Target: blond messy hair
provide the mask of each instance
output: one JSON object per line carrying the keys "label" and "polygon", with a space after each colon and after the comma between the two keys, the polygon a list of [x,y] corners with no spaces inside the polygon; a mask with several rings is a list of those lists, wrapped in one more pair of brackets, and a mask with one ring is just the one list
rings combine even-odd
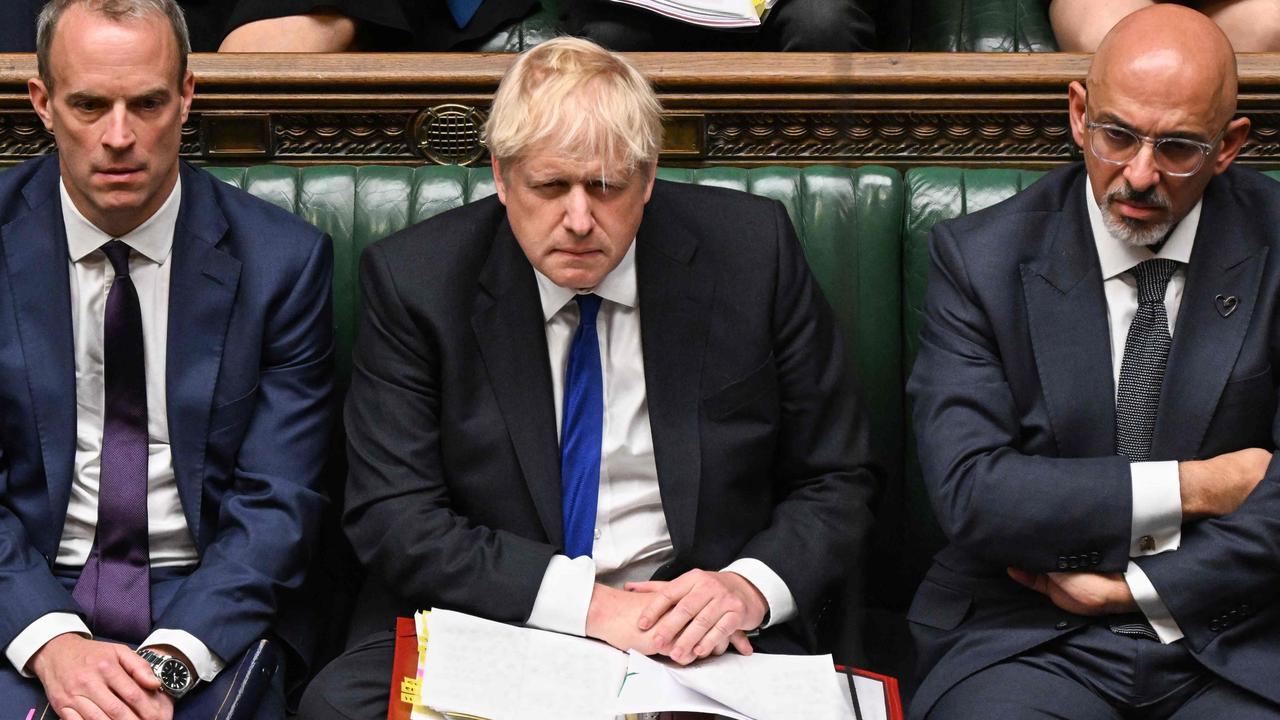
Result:
{"label": "blond messy hair", "polygon": [[539,45],[521,55],[504,76],[498,88],[483,135],[489,150],[504,166],[536,150],[574,160],[589,161],[598,160],[608,166],[619,162],[626,173],[657,160],[662,141],[661,107],[648,80],[625,59],[589,41],[563,36]]}

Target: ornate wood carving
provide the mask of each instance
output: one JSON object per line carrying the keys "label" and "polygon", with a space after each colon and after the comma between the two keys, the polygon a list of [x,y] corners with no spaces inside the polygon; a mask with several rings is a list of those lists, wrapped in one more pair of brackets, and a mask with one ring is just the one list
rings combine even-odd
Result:
{"label": "ornate wood carving", "polygon": [[[1065,86],[1086,73],[1089,56],[1053,53],[1031,54],[636,54],[636,63],[651,77],[668,113],[665,164],[876,163],[901,167],[923,164],[1052,166],[1078,156],[1066,122]],[[274,162],[305,164],[336,162],[401,164],[485,162],[478,133],[497,83],[514,56],[506,54],[276,55],[194,55],[190,63],[197,76],[197,98],[182,138],[182,154],[192,160],[223,164]],[[1240,55],[1240,111],[1254,119],[1254,131],[1239,160],[1259,167],[1280,168],[1280,55]],[[14,162],[53,150],[53,142],[30,109],[25,84],[36,68],[31,55],[0,55],[0,162]]]}

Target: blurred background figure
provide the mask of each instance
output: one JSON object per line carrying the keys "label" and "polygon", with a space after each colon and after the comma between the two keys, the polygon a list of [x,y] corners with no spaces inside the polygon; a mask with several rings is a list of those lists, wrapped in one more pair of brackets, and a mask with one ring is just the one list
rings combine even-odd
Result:
{"label": "blurred background figure", "polygon": [[220,52],[340,52],[350,50],[385,51],[419,51],[470,50],[501,27],[526,16],[538,7],[538,0],[230,0],[235,3],[226,26],[231,29],[219,48]]}
{"label": "blurred background figure", "polygon": [[[1203,1],[1183,0],[1175,3],[1197,9],[1211,18],[1223,29],[1237,52],[1280,52],[1280,0],[1215,0]],[[1154,0],[1052,0],[1049,9],[1051,23],[1060,49],[1065,52],[1094,52],[1102,39],[1119,20],[1132,12],[1158,3]]]}
{"label": "blurred background figure", "polygon": [[[215,52],[227,31],[228,10],[236,5],[237,0],[177,0],[185,13],[193,52]],[[3,0],[0,5],[0,52],[35,52],[35,19],[47,0]]]}
{"label": "blurred background figure", "polygon": [[727,30],[704,27],[669,19],[654,12],[608,0],[567,0],[566,30],[571,34],[587,38],[609,49],[617,51],[684,51],[729,50],[848,52],[873,50],[875,38],[874,10],[875,0],[778,0],[758,30]]}

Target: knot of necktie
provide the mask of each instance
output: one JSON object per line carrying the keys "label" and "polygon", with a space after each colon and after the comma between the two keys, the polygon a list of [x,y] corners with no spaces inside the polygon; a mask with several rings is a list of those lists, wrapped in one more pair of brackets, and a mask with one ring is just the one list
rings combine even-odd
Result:
{"label": "knot of necktie", "polygon": [[108,259],[118,277],[127,277],[129,274],[129,262],[130,247],[126,244],[118,240],[112,240],[102,245],[101,249]]}
{"label": "knot of necktie", "polygon": [[1166,290],[1172,276],[1180,263],[1175,260],[1160,258],[1154,258],[1142,262],[1130,270],[1137,282],[1138,294],[1138,300],[1139,304],[1154,303],[1163,303]]}
{"label": "knot of necktie", "polygon": [[601,306],[602,298],[594,294],[576,294],[575,299],[579,307],[580,317],[580,325],[595,325],[598,312]]}

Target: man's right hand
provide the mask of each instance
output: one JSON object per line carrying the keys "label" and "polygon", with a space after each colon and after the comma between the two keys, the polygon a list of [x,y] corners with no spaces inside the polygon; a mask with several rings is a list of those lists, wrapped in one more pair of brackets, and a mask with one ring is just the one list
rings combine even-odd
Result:
{"label": "man's right hand", "polygon": [[1219,517],[1235,512],[1262,479],[1272,458],[1272,452],[1258,448],[1249,448],[1243,450],[1227,453],[1202,461],[1184,461],[1179,463],[1179,478],[1184,520],[1192,520],[1210,517]]}
{"label": "man's right hand", "polygon": [[653,598],[653,593],[619,590],[597,583],[594,587],[587,614],[586,635],[603,641],[620,650],[626,651],[634,649],[647,655],[655,654],[660,651],[655,644],[653,631],[639,631],[639,616]]}
{"label": "man's right hand", "polygon": [[28,667],[42,682],[51,707],[62,720],[171,720],[173,702],[160,691],[160,684],[149,664],[125,645],[86,639],[76,634],[63,634],[52,639],[33,655]]}

